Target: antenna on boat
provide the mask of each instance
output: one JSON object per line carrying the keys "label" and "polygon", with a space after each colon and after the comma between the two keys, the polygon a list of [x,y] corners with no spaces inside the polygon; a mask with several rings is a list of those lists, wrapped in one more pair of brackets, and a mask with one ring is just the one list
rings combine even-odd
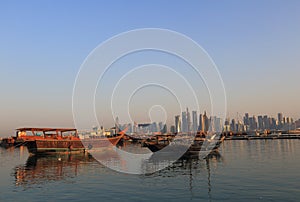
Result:
{"label": "antenna on boat", "polygon": [[115,133],[118,134],[120,130],[119,125],[119,119],[120,118],[116,117],[115,122]]}

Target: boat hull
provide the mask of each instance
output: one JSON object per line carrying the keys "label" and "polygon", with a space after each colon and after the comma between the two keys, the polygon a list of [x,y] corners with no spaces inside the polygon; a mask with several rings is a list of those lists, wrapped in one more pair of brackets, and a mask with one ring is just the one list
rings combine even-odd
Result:
{"label": "boat hull", "polygon": [[63,153],[70,153],[83,152],[86,150],[85,149],[81,141],[79,140],[52,140],[47,139],[43,140],[39,140],[29,141],[26,143],[29,153],[34,154],[54,153],[62,152]]}
{"label": "boat hull", "polygon": [[5,138],[1,140],[0,145],[1,147],[8,148],[12,146],[14,146],[15,142],[15,140],[14,139],[10,137],[11,138]]}
{"label": "boat hull", "polygon": [[185,145],[170,145],[166,143],[162,144],[158,144],[150,142],[151,143],[144,143],[144,147],[145,145],[149,150],[153,152],[157,152],[163,149],[168,146],[168,152],[172,151],[176,152],[177,151],[186,150],[185,154],[189,154],[195,152],[199,152],[201,149],[201,145],[202,147],[203,142],[198,142],[193,144],[188,147]]}
{"label": "boat hull", "polygon": [[120,141],[124,135],[118,135],[120,136],[110,137],[105,137],[93,138],[89,138],[83,139],[81,140],[84,146],[87,150],[103,148],[114,146],[116,146]]}
{"label": "boat hull", "polygon": [[196,155],[201,151],[214,151],[218,149],[223,141],[224,141],[224,137],[222,137],[222,138],[218,140],[213,140],[217,142],[214,142],[214,144],[211,144],[212,142],[210,143],[212,146],[213,147],[209,146],[202,147],[204,140],[200,140],[194,141],[188,148],[187,145],[176,144],[172,144],[170,145],[168,141],[164,141],[159,143],[151,141],[147,142],[144,143],[144,147],[147,147],[150,151],[154,152],[154,153],[159,151],[172,152],[185,151],[183,154],[183,156],[189,156]]}

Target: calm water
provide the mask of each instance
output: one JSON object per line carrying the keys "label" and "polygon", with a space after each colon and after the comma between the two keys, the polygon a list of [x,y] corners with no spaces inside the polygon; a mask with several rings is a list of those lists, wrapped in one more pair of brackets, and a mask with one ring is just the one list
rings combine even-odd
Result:
{"label": "calm water", "polygon": [[225,141],[222,145],[218,154],[213,156],[207,160],[200,160],[180,161],[172,166],[158,172],[147,175],[133,175],[118,173],[107,168],[100,164],[88,155],[63,155],[60,160],[55,156],[39,158],[29,157],[26,148],[14,149],[0,149],[0,201],[65,201],[69,200],[80,201],[114,201],[118,200],[127,201],[152,201],[156,200],[177,201],[202,200],[215,201],[300,201],[300,140],[252,140],[250,141]]}

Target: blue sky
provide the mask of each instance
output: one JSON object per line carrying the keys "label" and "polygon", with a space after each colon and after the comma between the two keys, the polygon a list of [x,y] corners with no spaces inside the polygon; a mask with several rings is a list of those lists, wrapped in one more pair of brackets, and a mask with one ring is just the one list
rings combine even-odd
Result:
{"label": "blue sky", "polygon": [[80,66],[89,53],[100,43],[117,34],[134,29],[151,27],[169,29],[185,34],[201,45],[210,55],[218,67],[223,78],[227,94],[229,115],[233,116],[238,112],[243,113],[275,115],[278,111],[295,118],[300,118],[299,74],[300,46],[300,1],[294,1],[155,1],[65,1],[0,1],[0,91],[1,95],[0,116],[0,134],[8,135],[12,133],[15,128],[23,126],[53,126],[68,127],[73,126],[72,113],[72,92],[75,78]]}

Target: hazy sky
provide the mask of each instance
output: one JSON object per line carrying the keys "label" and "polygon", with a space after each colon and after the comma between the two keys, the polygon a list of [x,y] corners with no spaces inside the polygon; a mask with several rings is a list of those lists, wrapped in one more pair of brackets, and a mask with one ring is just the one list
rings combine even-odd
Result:
{"label": "hazy sky", "polygon": [[[72,92],[75,79],[80,66],[89,53],[102,42],[117,34],[134,29],[147,27],[170,29],[184,34],[196,41],[209,53],[219,69],[225,85],[228,104],[228,112],[230,116],[235,116],[237,112],[255,114],[267,114],[275,116],[277,112],[282,112],[287,116],[300,118],[300,97],[299,93],[300,75],[300,1],[270,1],[264,0],[252,1],[70,1],[0,1],[0,102],[0,136],[11,135],[16,127],[30,126],[73,127],[72,106]],[[132,111],[136,115],[139,110]]]}

